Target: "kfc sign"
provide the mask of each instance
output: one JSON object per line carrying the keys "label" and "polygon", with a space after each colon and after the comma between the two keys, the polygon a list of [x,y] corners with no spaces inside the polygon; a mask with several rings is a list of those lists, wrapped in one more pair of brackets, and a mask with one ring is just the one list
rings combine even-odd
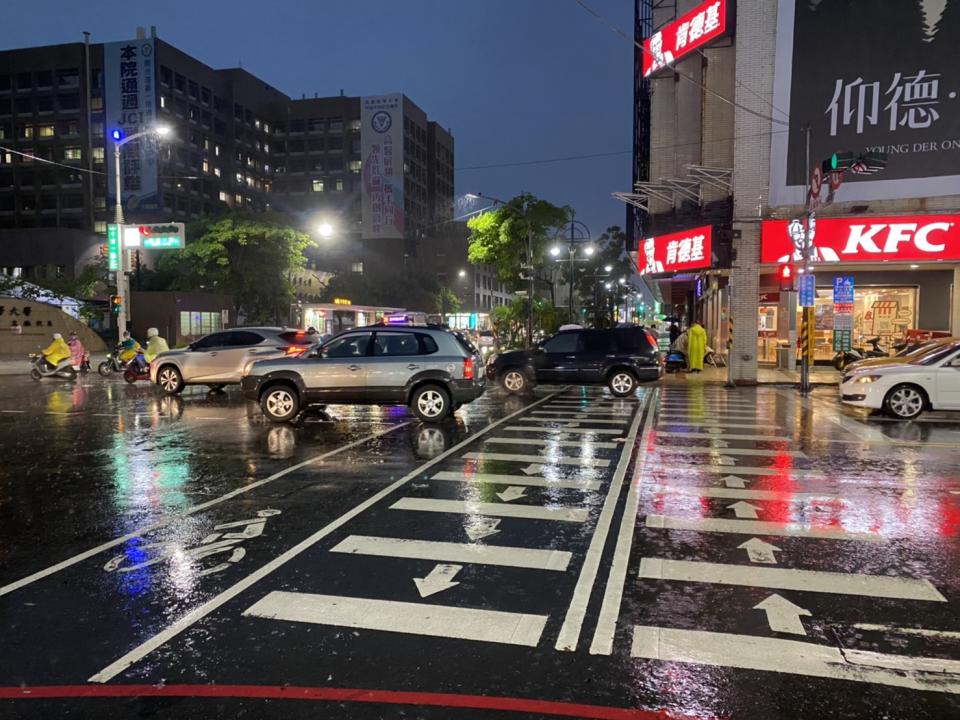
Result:
{"label": "kfc sign", "polygon": [[[925,215],[921,216],[904,216],[812,219],[810,230],[813,262],[824,263],[878,262],[882,261],[907,262],[950,260],[960,260],[960,215]],[[801,261],[804,242],[804,227],[801,221],[770,220],[762,223],[761,262],[768,264],[796,261]]]}
{"label": "kfc sign", "polygon": [[727,12],[729,0],[707,0],[673,22],[669,23],[643,42],[643,76],[647,77],[671,65],[676,61],[720,36],[725,34],[727,29]]}
{"label": "kfc sign", "polygon": [[643,241],[642,246],[643,253],[639,259],[639,271],[641,275],[671,273],[708,268],[712,265],[712,226],[705,226],[681,232],[648,238]]}

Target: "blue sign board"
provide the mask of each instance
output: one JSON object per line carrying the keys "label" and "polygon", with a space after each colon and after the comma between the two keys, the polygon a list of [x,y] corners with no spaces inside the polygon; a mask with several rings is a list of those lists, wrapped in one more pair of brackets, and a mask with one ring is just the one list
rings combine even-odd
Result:
{"label": "blue sign board", "polygon": [[815,276],[809,272],[799,277],[799,303],[801,307],[813,307],[815,298]]}
{"label": "blue sign board", "polygon": [[835,305],[854,304],[854,278],[851,276],[838,276],[834,278],[833,293],[833,301]]}

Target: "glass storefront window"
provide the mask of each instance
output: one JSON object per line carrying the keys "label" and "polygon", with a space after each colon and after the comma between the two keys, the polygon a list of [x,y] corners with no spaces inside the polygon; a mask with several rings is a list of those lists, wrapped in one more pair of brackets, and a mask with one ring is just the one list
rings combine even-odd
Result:
{"label": "glass storefront window", "polygon": [[[853,328],[853,347],[866,346],[866,341],[879,336],[881,348],[889,351],[897,343],[902,341],[905,330],[917,327],[918,297],[919,291],[918,287],[885,287],[864,285],[855,288]],[[815,303],[815,331],[816,335],[815,360],[830,361],[834,354],[832,342],[833,320],[833,288],[818,288]],[[798,329],[801,322],[798,315]]]}

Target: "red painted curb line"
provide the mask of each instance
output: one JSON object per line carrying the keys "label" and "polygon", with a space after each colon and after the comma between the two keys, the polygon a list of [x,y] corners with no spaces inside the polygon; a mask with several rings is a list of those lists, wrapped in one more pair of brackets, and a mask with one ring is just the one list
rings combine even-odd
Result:
{"label": "red painted curb line", "polygon": [[115,685],[62,685],[27,687],[0,687],[0,700],[47,699],[76,699],[158,697],[207,698],[239,698],[355,702],[507,711],[599,720],[704,720],[700,718],[675,715],[664,710],[655,711],[512,697],[342,688],[242,685],[209,685],[175,684],[162,686],[143,684],[119,684]]}

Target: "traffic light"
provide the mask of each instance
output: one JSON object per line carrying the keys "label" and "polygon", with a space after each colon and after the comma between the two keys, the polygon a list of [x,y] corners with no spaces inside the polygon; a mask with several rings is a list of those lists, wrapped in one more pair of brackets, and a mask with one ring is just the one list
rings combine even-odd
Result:
{"label": "traffic light", "polygon": [[110,304],[111,310],[114,315],[119,315],[121,311],[122,305],[122,300],[120,295],[110,295]]}
{"label": "traffic light", "polygon": [[842,173],[851,168],[855,161],[855,157],[853,152],[835,152],[827,159],[823,161],[822,168],[824,175],[834,172]]}
{"label": "traffic light", "polygon": [[851,167],[851,171],[856,174],[874,174],[886,168],[888,160],[887,152],[871,152],[864,152]]}
{"label": "traffic light", "polygon": [[793,292],[795,288],[794,280],[795,276],[795,269],[793,265],[788,263],[784,263],[779,266],[778,274],[779,282],[779,288],[781,292]]}

